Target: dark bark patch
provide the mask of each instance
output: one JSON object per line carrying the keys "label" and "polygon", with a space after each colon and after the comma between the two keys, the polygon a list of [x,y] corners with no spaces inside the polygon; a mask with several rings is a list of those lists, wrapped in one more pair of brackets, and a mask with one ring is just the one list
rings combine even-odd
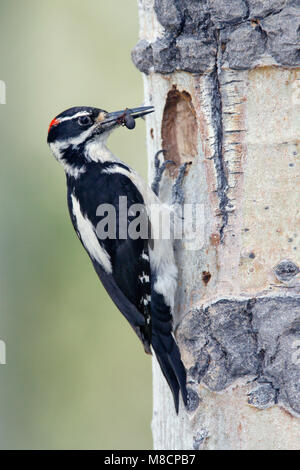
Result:
{"label": "dark bark patch", "polygon": [[267,383],[268,384],[263,384],[259,386],[248,394],[248,403],[260,409],[264,409],[268,408],[272,406],[276,403],[276,391],[271,384]]}
{"label": "dark bark patch", "polygon": [[275,59],[275,63],[292,67],[300,65],[299,31],[300,9],[298,0],[207,0],[203,1],[195,0],[155,0],[154,9],[158,20],[164,28],[164,35],[149,45],[144,39],[138,43],[134,50],[132,55],[134,63],[142,72],[147,73],[152,69],[159,73],[165,74],[180,70],[195,73],[201,73],[212,70],[217,48],[217,38],[219,34],[221,39],[220,64],[236,70],[249,69],[259,65],[266,53]]}
{"label": "dark bark patch", "polygon": [[185,316],[177,331],[177,338],[182,350],[192,359],[193,363],[188,372],[188,378],[197,383],[202,383],[211,390],[220,392],[233,384],[236,380],[244,378],[245,382],[253,382],[254,386],[248,397],[249,404],[261,409],[278,404],[296,416],[300,416],[300,296],[291,297],[266,297],[254,299],[238,300],[221,300],[206,307],[193,310]]}
{"label": "dark bark patch", "polygon": [[222,55],[222,64],[227,63],[231,69],[242,70],[251,68],[258,64],[259,60],[266,50],[267,38],[265,34],[262,30],[259,25],[252,22],[247,22],[235,27],[227,28],[221,31],[220,36],[222,42],[226,44],[226,50]]}
{"label": "dark bark patch", "polygon": [[153,65],[153,52],[152,45],[147,41],[143,39],[137,43],[131,54],[132,60],[136,67],[142,72],[146,74],[148,74],[150,70]]}
{"label": "dark bark patch", "polygon": [[299,268],[296,264],[289,260],[283,260],[274,268],[274,272],[278,280],[287,282],[289,281],[300,272]]}
{"label": "dark bark patch", "polygon": [[208,284],[211,278],[212,277],[210,272],[206,271],[203,271],[202,274],[202,280],[206,286]]}
{"label": "dark bark patch", "polygon": [[188,393],[187,404],[187,408],[189,412],[191,412],[195,411],[198,407],[200,403],[200,399],[197,393],[197,392],[190,388],[189,387],[187,391]]}

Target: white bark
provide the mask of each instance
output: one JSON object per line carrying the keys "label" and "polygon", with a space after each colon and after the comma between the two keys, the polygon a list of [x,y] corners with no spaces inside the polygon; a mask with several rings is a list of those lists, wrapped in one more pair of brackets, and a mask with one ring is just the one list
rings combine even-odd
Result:
{"label": "white bark", "polygon": [[[265,53],[251,70],[233,70],[216,56],[216,69],[209,67],[201,74],[178,71],[167,74],[156,73],[152,70],[145,77],[145,104],[155,106],[155,113],[148,118],[147,137],[150,182],[153,176],[153,155],[165,145],[174,150],[174,134],[177,141],[177,164],[193,160],[185,180],[185,202],[204,204],[204,243],[196,250],[189,250],[186,243],[178,242],[176,247],[179,275],[175,317],[178,326],[176,334],[183,360],[188,371],[188,382],[195,399],[190,411],[185,410],[181,401],[180,414],[176,416],[171,395],[155,359],[153,363],[154,411],[153,425],[154,449],[298,449],[300,445],[300,361],[297,353],[300,342],[300,285],[297,268],[300,264],[300,222],[299,218],[300,196],[299,120],[300,102],[300,68],[282,67]],[[140,0],[141,38],[151,43],[164,34],[154,12],[154,0]],[[168,201],[173,177],[167,173],[162,184],[161,198]],[[164,110],[170,99],[170,90],[178,94],[169,116]],[[194,118],[196,131],[187,136],[186,121],[192,127]],[[221,138],[221,151],[217,153]]]}

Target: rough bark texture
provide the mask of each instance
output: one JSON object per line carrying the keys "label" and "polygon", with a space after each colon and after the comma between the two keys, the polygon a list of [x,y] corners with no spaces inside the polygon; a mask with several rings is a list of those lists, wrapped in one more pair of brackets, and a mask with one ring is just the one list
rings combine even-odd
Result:
{"label": "rough bark texture", "polygon": [[[176,305],[176,335],[188,373],[190,403],[188,411],[182,407],[178,418],[175,414],[170,394],[157,365],[153,361],[154,383],[154,410],[153,427],[155,449],[298,449],[300,444],[300,289],[299,275],[300,257],[300,192],[299,114],[300,108],[300,0],[139,0],[141,39],[132,54],[136,66],[144,73],[146,104],[155,105],[156,112],[148,120],[148,147],[150,159],[150,179],[153,174],[153,155],[162,147],[168,150],[167,159],[174,159],[177,165],[192,161],[185,179],[185,202],[204,204],[204,242],[195,250],[190,250],[186,241],[176,243],[179,277]],[[164,176],[161,197],[168,202],[174,174],[170,172]]]}

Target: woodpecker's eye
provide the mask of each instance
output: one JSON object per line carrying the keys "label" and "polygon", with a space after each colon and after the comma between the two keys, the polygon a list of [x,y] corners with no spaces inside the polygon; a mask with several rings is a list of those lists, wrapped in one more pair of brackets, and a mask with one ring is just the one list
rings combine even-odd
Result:
{"label": "woodpecker's eye", "polygon": [[83,115],[85,116],[80,116],[78,119],[78,124],[83,127],[85,127],[91,125],[93,121],[92,122],[92,118],[88,115]]}

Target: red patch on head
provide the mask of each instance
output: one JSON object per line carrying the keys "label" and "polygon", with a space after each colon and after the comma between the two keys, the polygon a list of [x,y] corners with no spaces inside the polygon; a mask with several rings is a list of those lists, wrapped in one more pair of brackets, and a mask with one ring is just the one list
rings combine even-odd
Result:
{"label": "red patch on head", "polygon": [[48,132],[49,134],[50,130],[53,126],[57,126],[59,124],[60,120],[56,118],[54,118],[51,122],[49,126]]}

